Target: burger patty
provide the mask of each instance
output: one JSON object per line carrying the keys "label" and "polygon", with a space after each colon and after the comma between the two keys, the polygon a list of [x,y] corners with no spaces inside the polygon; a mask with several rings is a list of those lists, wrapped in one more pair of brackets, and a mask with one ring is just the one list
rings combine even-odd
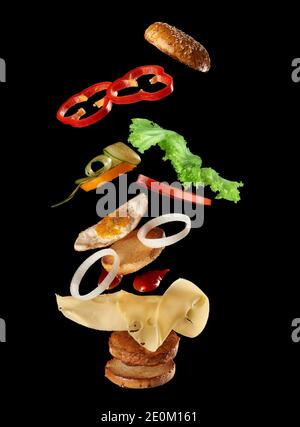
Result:
{"label": "burger patty", "polygon": [[174,358],[177,353],[180,339],[176,333],[172,331],[160,347],[155,352],[151,352],[138,344],[129,334],[127,331],[118,331],[112,333],[109,339],[109,351],[112,356],[120,360],[125,364],[131,366],[153,366],[165,363]]}
{"label": "burger patty", "polygon": [[157,387],[166,383],[171,380],[174,376],[176,368],[175,364],[172,359],[165,363],[154,366],[128,366],[121,361],[115,358],[108,361],[105,367],[105,376],[112,382],[121,387],[136,389]]}

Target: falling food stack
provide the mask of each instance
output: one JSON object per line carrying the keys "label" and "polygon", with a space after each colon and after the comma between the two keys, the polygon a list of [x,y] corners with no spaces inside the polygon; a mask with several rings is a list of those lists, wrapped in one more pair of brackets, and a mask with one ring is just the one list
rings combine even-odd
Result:
{"label": "falling food stack", "polygon": [[157,387],[166,383],[172,379],[175,374],[176,365],[173,360],[177,353],[180,339],[176,333],[172,331],[163,343],[156,351],[152,352],[140,345],[131,337],[127,331],[123,331],[112,333],[109,339],[109,350],[113,358],[106,363],[105,370],[105,376],[111,381],[121,387],[137,389]]}
{"label": "falling food stack", "polygon": [[172,379],[175,373],[175,364],[173,360],[177,354],[180,336],[194,338],[202,332],[207,322],[209,314],[209,300],[202,290],[193,283],[183,278],[179,278],[169,286],[163,295],[152,295],[146,296],[132,294],[123,290],[109,294],[104,294],[89,300],[81,300],[70,296],[62,297],[57,294],[57,304],[59,309],[67,318],[86,327],[102,331],[113,331],[109,339],[109,350],[113,358],[106,363],[105,370],[105,376],[112,382],[120,387],[136,389],[150,388],[165,384]]}

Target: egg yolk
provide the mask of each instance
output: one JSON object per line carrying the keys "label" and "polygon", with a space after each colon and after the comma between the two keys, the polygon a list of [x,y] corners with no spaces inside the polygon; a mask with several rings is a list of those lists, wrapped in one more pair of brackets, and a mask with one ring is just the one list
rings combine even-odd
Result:
{"label": "egg yolk", "polygon": [[97,234],[102,237],[106,238],[113,237],[122,233],[126,227],[130,224],[130,217],[128,216],[107,216],[101,221],[97,224],[96,229]]}

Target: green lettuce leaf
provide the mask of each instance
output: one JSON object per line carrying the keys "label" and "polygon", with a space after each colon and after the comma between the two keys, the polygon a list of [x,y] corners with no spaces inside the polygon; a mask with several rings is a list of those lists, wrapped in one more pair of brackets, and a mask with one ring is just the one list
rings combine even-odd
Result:
{"label": "green lettuce leaf", "polygon": [[169,160],[176,172],[178,179],[185,187],[189,187],[190,185],[199,186],[199,185],[210,186],[211,190],[217,193],[216,199],[224,199],[236,202],[240,201],[240,194],[238,188],[243,186],[243,182],[230,181],[221,177],[216,171],[211,168],[202,168],[202,162],[201,158],[190,151],[184,138],[174,131],[163,129],[158,125],[146,119],[134,118],[130,127],[130,134],[128,140],[139,152],[143,153],[153,146],[158,145],[165,153],[163,160]]}

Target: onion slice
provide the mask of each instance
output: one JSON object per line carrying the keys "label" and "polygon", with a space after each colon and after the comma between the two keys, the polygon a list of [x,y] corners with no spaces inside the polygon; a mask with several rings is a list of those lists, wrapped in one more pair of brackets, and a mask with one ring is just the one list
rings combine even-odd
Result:
{"label": "onion slice", "polygon": [[[119,268],[120,260],[118,255],[113,249],[107,248],[109,249],[103,249],[98,251],[86,259],[79,267],[76,271],[72,279],[70,287],[70,292],[73,297],[80,300],[89,300],[94,298],[98,296],[106,290],[112,282],[116,276]],[[82,279],[86,272],[90,267],[92,265],[101,258],[107,255],[112,255],[114,258],[114,262],[111,270],[102,282],[92,291],[87,294],[83,295],[79,294],[79,287]]]}
{"label": "onion slice", "polygon": [[[140,228],[137,234],[138,239],[140,240],[143,245],[152,248],[159,248],[168,246],[173,244],[177,242],[186,237],[189,232],[191,228],[191,222],[190,217],[184,214],[174,213],[166,214],[159,217],[153,219],[149,221]],[[175,221],[184,222],[186,225],[184,229],[178,233],[171,236],[156,239],[152,239],[146,238],[146,236],[152,228],[167,223]]]}

